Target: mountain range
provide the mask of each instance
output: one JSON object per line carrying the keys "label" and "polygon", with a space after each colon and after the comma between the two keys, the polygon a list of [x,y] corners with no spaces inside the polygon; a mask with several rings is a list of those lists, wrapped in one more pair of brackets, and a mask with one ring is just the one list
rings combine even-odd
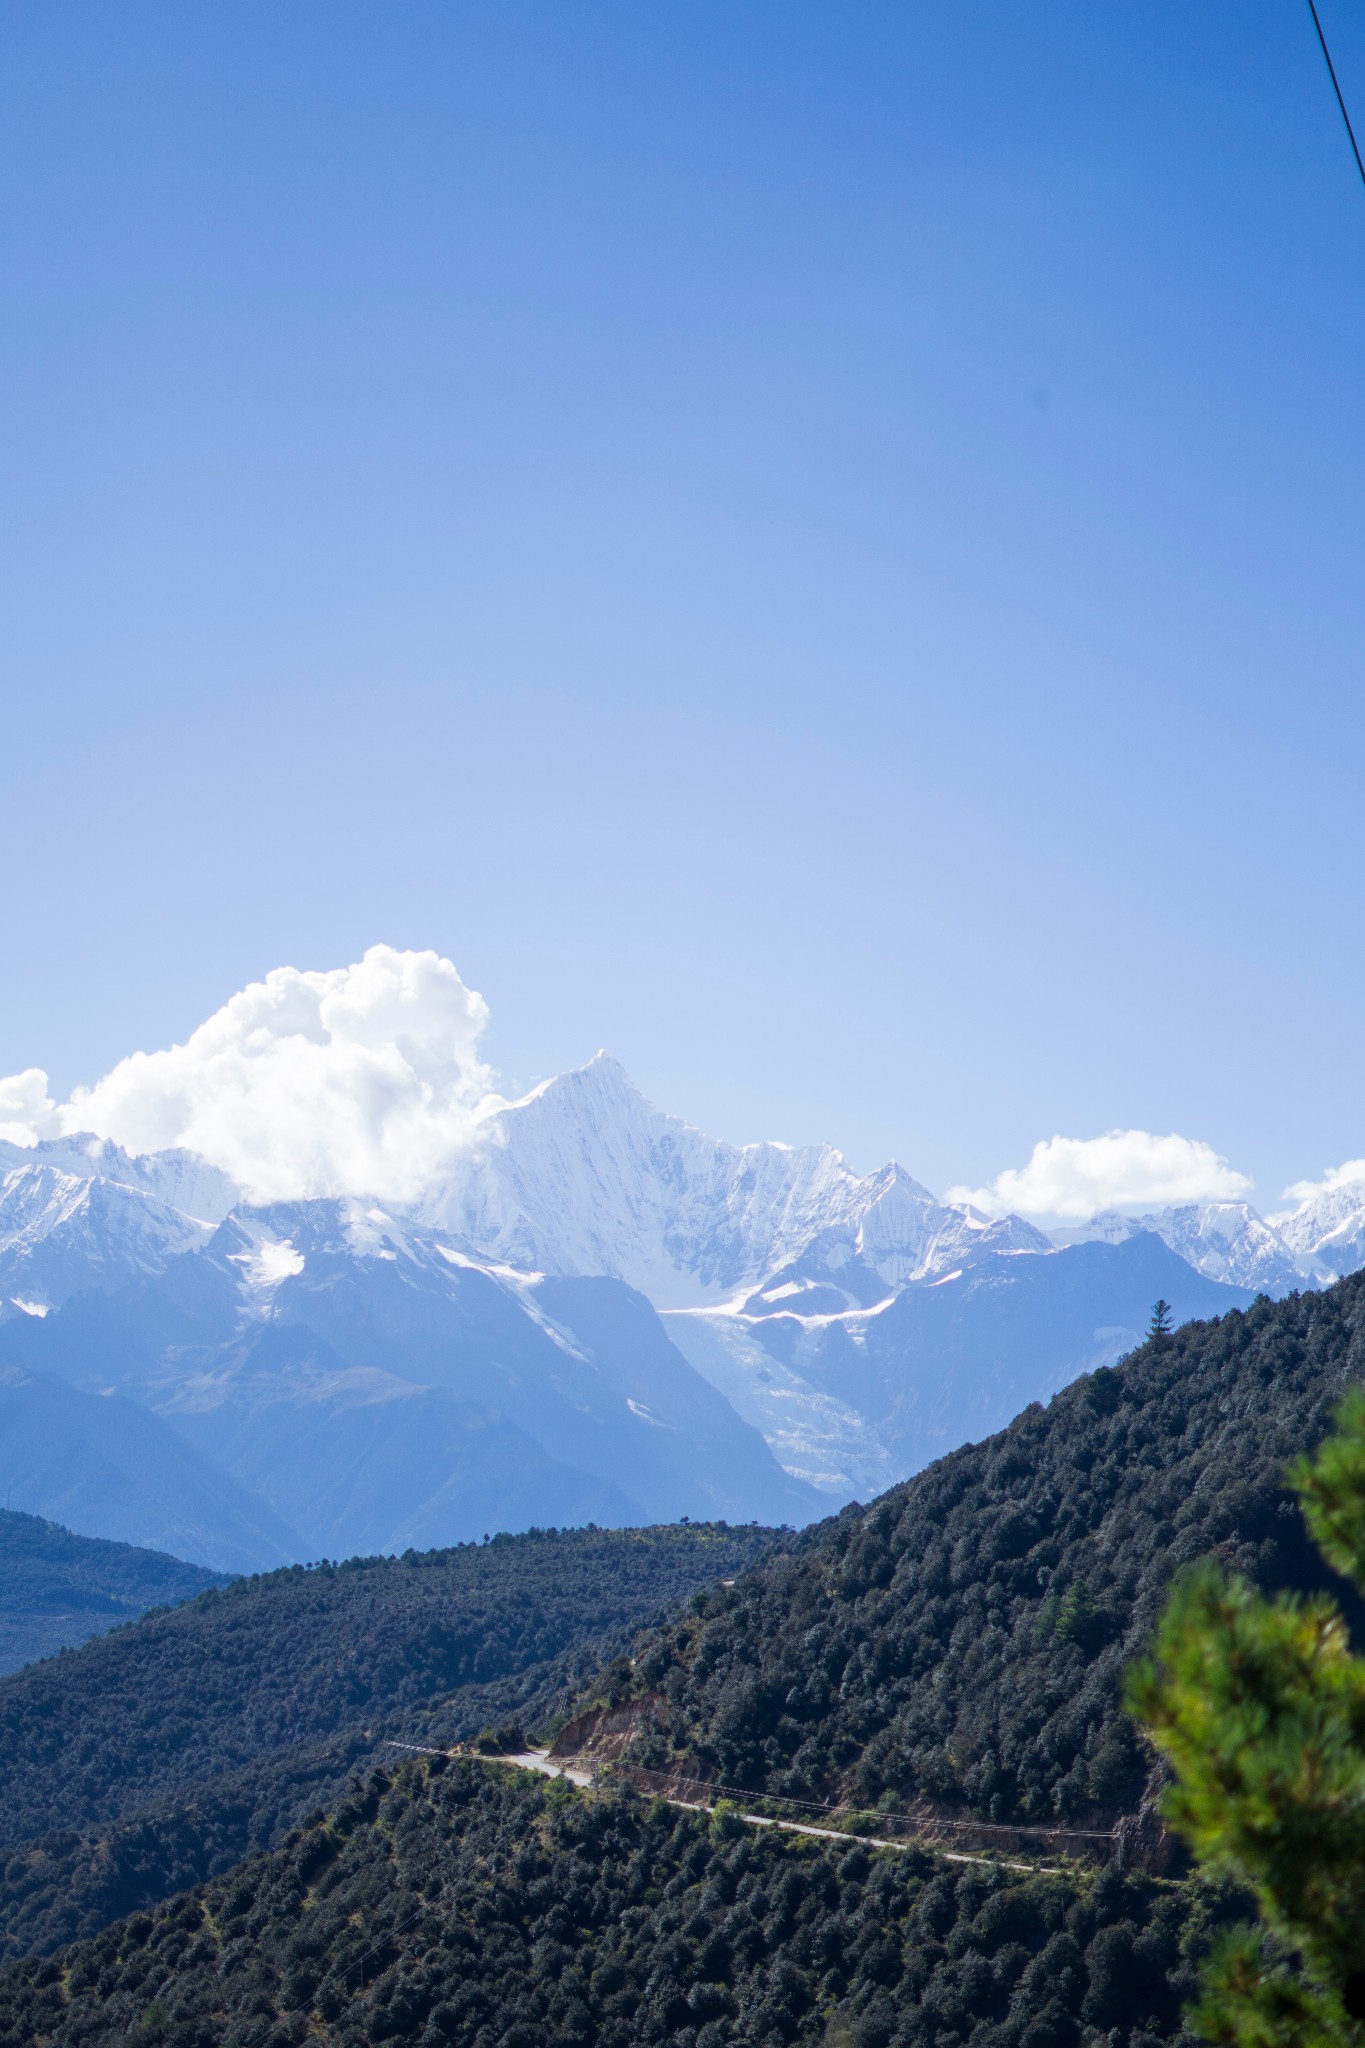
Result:
{"label": "mountain range", "polygon": [[865,1498],[1137,1344],[1158,1294],[1185,1320],[1316,1284],[1365,1261],[1365,1208],[1340,1190],[1274,1229],[1244,1203],[1205,1204],[1135,1218],[1105,1213],[1059,1242],[1023,1219],[940,1201],[896,1163],[860,1177],[832,1146],[727,1145],[648,1105],[613,1058],[604,1055],[485,1116],[453,1169],[403,1210],[349,1197],[252,1206],[221,1172],[183,1151],[136,1157],[93,1137],[0,1148],[0,1477],[15,1507],[226,1570],[262,1569],[292,1558],[394,1551],[539,1524],[631,1524],[690,1517],[800,1524],[854,1496]]}

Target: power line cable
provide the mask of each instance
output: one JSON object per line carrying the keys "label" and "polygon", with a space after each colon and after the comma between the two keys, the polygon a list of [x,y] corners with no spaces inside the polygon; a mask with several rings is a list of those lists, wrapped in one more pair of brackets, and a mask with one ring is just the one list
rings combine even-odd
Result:
{"label": "power line cable", "polygon": [[1365,167],[1328,47],[1314,0],[1307,0],[1317,35],[1362,182],[1365,186]]}

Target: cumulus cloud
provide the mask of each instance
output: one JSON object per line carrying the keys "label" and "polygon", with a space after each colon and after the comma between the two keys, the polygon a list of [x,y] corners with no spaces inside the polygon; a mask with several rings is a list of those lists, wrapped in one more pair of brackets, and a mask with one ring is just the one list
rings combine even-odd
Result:
{"label": "cumulus cloud", "polygon": [[129,1056],[91,1087],[77,1089],[66,1103],[53,1103],[41,1069],[0,1080],[0,1134],[23,1143],[88,1130],[137,1154],[182,1146],[221,1168],[256,1202],[359,1193],[394,1202],[415,1199],[466,1144],[490,1094],[492,1076],[477,1052],[489,1016],[483,997],[465,986],[452,963],[433,952],[404,952],[375,945],[353,966],[322,972],[278,968],[233,997],[179,1046]]}
{"label": "cumulus cloud", "polygon": [[28,1147],[39,1139],[61,1135],[58,1108],[48,1094],[48,1076],[41,1068],[30,1068],[11,1076],[0,1078],[0,1140]]}
{"label": "cumulus cloud", "polygon": [[1365,1180],[1365,1159],[1354,1159],[1327,1170],[1320,1180],[1300,1180],[1283,1189],[1284,1198],[1301,1203],[1313,1203],[1344,1190],[1351,1190],[1359,1196],[1361,1185]]}
{"label": "cumulus cloud", "polygon": [[1175,1134],[1160,1136],[1141,1130],[1115,1130],[1093,1139],[1054,1138],[1037,1143],[1026,1165],[1002,1171],[986,1188],[949,1190],[948,1200],[968,1202],[990,1214],[1012,1213],[1060,1221],[1081,1221],[1104,1209],[1144,1210],[1200,1201],[1241,1198],[1253,1184],[1207,1144]]}

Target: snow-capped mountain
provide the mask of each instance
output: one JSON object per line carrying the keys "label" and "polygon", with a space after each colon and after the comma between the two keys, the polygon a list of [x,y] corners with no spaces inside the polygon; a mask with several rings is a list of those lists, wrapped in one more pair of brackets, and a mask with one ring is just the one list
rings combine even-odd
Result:
{"label": "snow-capped mountain", "polygon": [[1103,1242],[1117,1245],[1144,1231],[1154,1234],[1204,1277],[1237,1287],[1278,1296],[1298,1287],[1319,1285],[1335,1276],[1323,1269],[1309,1248],[1297,1254],[1280,1231],[1266,1221],[1248,1203],[1240,1201],[1214,1201],[1170,1207],[1156,1213],[1126,1215],[1114,1210],[1102,1211],[1079,1228],[1053,1234],[1057,1243]]}
{"label": "snow-capped mountain", "polygon": [[86,1132],[25,1147],[0,1139],[0,1175],[23,1167],[44,1166],[75,1180],[101,1180],[161,1202],[203,1223],[216,1224],[241,1200],[241,1192],[226,1174],[195,1154],[178,1148],[138,1155]]}
{"label": "snow-capped mountain", "polygon": [[169,1259],[206,1241],[211,1223],[152,1190],[163,1185],[203,1194],[202,1177],[168,1157],[161,1172],[112,1148],[95,1155],[63,1143],[26,1150],[7,1145],[0,1147],[0,1318],[18,1311],[41,1315],[82,1288],[112,1289],[137,1276],[160,1272]]}
{"label": "snow-capped mountain", "polygon": [[665,1312],[662,1319],[674,1344],[762,1431],[786,1467],[837,1500],[870,1497],[944,1452],[1000,1428],[1031,1401],[1044,1400],[1082,1373],[1112,1363],[1142,1341],[1154,1299],[1164,1295],[1181,1321],[1244,1307],[1251,1294],[1202,1277],[1151,1232],[1138,1232],[1113,1245],[1098,1240],[1038,1254],[994,1249],[985,1233],[950,1271],[914,1283],[870,1310],[820,1315],[797,1313],[781,1303],[756,1315],[726,1307]]}
{"label": "snow-capped mountain", "polygon": [[1326,1277],[1339,1277],[1365,1266],[1365,1167],[1359,1177],[1346,1178],[1309,1196],[1290,1214],[1276,1219],[1281,1237],[1298,1259],[1321,1270]]}
{"label": "snow-capped mountain", "polygon": [[989,1231],[1000,1245],[1046,1250],[1047,1239],[1016,1217],[994,1226],[971,1210],[942,1204],[894,1162],[870,1176],[857,1176],[833,1146],[730,1145],[652,1107],[612,1057],[602,1054],[485,1118],[474,1146],[451,1178],[420,1205],[418,1214],[468,1247],[517,1267],[561,1274],[608,1274],[627,1281],[664,1309],[741,1299],[758,1289],[831,1290],[839,1307],[865,1306],[952,1262],[963,1240]]}
{"label": "snow-capped mountain", "polygon": [[[0,1150],[0,1372],[18,1373],[10,1403],[26,1420],[10,1460],[18,1504],[43,1514],[74,1458],[110,1526],[86,1516],[85,1529],[143,1541],[175,1524],[201,1559],[327,1552],[437,1541],[537,1520],[629,1521],[686,1513],[794,1521],[890,1482],[1138,1342],[1157,1292],[1183,1316],[1219,1312],[1365,1263],[1365,1182],[1313,1198],[1279,1230],[1242,1201],[1191,1205],[1137,1218],[1108,1212],[1055,1240],[1022,1219],[940,1201],[895,1162],[860,1176],[832,1146],[729,1145],[648,1104],[615,1061],[601,1053],[586,1066],[481,1115],[453,1168],[408,1207],[323,1198],[252,1208],[224,1175],[184,1151],[136,1157],[88,1136]],[[127,1473],[139,1429],[177,1489],[173,1505],[141,1500]],[[104,1473],[98,1409],[122,1418],[123,1465]],[[207,1506],[197,1522],[186,1503],[199,1473]]]}

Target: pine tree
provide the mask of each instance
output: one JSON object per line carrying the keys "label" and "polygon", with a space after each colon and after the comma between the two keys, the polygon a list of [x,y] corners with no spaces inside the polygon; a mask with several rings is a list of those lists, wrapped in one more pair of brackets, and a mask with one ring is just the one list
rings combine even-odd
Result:
{"label": "pine tree", "polygon": [[[1365,1661],[1352,1655],[1342,1614],[1330,1597],[1264,1599],[1250,1584],[1209,1562],[1179,1581],[1160,1624],[1153,1659],[1129,1675],[1128,1702],[1176,1772],[1165,1813],[1204,1865],[1248,1887],[1256,1897],[1262,1921],[1228,1936],[1208,1967],[1192,2023],[1208,2040],[1234,2048],[1365,2048]],[[1356,1391],[1339,1408],[1335,1430],[1312,1459],[1300,1459],[1290,1474],[1312,1535],[1327,1562],[1365,1591],[1365,1394]]]}
{"label": "pine tree", "polygon": [[1163,1343],[1170,1337],[1173,1327],[1173,1311],[1171,1305],[1163,1298],[1159,1298],[1153,1305],[1147,1336],[1149,1342]]}

